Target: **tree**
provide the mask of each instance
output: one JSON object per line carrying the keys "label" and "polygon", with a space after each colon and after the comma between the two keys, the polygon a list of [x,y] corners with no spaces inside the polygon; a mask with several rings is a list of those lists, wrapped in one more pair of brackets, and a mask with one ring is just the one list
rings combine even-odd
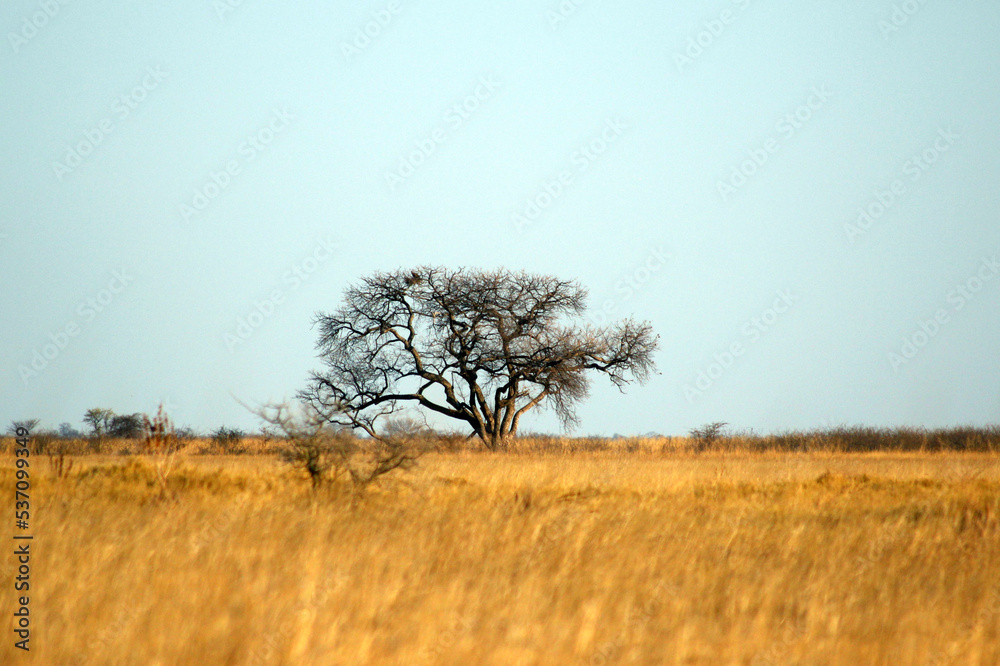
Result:
{"label": "tree", "polygon": [[136,439],[144,436],[144,423],[143,419],[144,415],[139,413],[128,415],[114,415],[107,421],[106,430],[109,437],[128,439]]}
{"label": "tree", "polygon": [[63,422],[58,426],[59,436],[65,439],[75,439],[79,438],[83,435],[73,427],[69,422]]}
{"label": "tree", "polygon": [[491,450],[503,449],[517,432],[521,417],[539,405],[551,406],[567,429],[577,423],[575,408],[588,394],[590,372],[604,373],[620,390],[633,379],[643,383],[655,368],[653,357],[659,343],[649,324],[628,319],[611,326],[595,327],[571,321],[585,312],[586,290],[578,282],[502,269],[490,271],[422,266],[416,269],[372,274],[346,290],[344,304],[333,314],[318,313],[316,320],[320,334],[317,346],[324,369],[313,373],[299,398],[330,417],[330,422],[377,436],[377,420],[411,404],[464,423]]}
{"label": "tree", "polygon": [[41,421],[38,419],[29,419],[25,420],[13,420],[7,430],[8,434],[14,436],[18,436],[18,430],[23,429],[29,432],[33,431]]}
{"label": "tree", "polygon": [[91,427],[91,435],[100,438],[106,434],[110,421],[114,416],[112,409],[93,408],[86,411],[83,422]]}
{"label": "tree", "polygon": [[377,435],[366,442],[367,456],[362,455],[359,444],[346,427],[333,423],[334,419],[329,412],[320,412],[311,404],[301,403],[291,406],[282,403],[266,405],[252,411],[281,434],[287,443],[279,455],[284,462],[307,473],[315,490],[319,488],[326,477],[334,481],[345,473],[358,494],[383,476],[398,469],[406,469],[415,464],[420,454],[410,434],[395,431],[384,435]]}
{"label": "tree", "polygon": [[689,431],[690,436],[695,440],[695,448],[700,451],[713,445],[717,440],[723,436],[726,426],[729,424],[725,422],[714,422],[703,425],[701,428],[694,428]]}

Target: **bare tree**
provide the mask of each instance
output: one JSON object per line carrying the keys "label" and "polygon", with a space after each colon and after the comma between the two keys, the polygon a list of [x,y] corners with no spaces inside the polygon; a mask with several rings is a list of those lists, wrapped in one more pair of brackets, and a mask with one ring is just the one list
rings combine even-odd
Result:
{"label": "bare tree", "polygon": [[27,430],[30,434],[40,423],[40,419],[27,419],[25,420],[14,420],[8,428],[7,433],[13,436],[18,436],[18,431],[21,429]]}
{"label": "bare tree", "polygon": [[695,450],[702,451],[711,446],[724,435],[726,426],[729,424],[725,422],[714,422],[703,425],[701,428],[694,428],[689,431],[689,435],[695,440]]}
{"label": "bare tree", "polygon": [[315,491],[325,479],[335,480],[345,473],[357,492],[361,492],[380,477],[397,469],[406,469],[415,463],[420,453],[410,437],[395,432],[377,436],[366,442],[368,451],[367,456],[359,451],[359,445],[348,429],[331,423],[334,419],[326,412],[321,412],[308,403],[292,406],[282,403],[266,405],[252,411],[285,438],[286,446],[281,450],[280,457],[284,462],[307,473]]}
{"label": "bare tree", "polygon": [[633,380],[644,381],[655,368],[653,357],[658,343],[650,325],[628,319],[611,326],[597,328],[571,321],[585,312],[586,290],[578,282],[501,269],[490,271],[422,266],[416,269],[373,274],[347,289],[343,306],[333,314],[320,313],[316,320],[321,334],[317,346],[325,370],[313,373],[307,388],[298,396],[321,412],[331,414],[331,422],[376,436],[376,420],[410,404],[463,422],[492,450],[504,449],[526,413],[543,403],[552,407],[566,429],[577,423],[575,408],[588,394],[590,370],[605,374],[620,389]]}

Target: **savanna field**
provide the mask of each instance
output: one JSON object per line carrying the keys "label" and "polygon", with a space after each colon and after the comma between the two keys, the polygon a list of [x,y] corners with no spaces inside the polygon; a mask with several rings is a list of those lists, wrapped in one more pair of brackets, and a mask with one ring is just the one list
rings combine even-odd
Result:
{"label": "savanna field", "polygon": [[[505,453],[488,453],[471,446],[430,446],[409,469],[398,469],[358,491],[344,476],[314,488],[303,472],[280,462],[271,444],[224,455],[195,440],[164,467],[164,457],[125,450],[32,456],[31,652],[13,650],[13,618],[6,612],[2,663],[55,664],[498,664],[1000,664],[1000,462],[992,440],[963,445],[925,438],[917,444],[867,452],[803,437],[798,442],[731,440],[722,447],[681,438],[615,440],[523,439]],[[0,563],[4,609],[14,606],[15,563],[9,553]],[[14,497],[14,449],[9,438],[0,461],[4,497]]]}

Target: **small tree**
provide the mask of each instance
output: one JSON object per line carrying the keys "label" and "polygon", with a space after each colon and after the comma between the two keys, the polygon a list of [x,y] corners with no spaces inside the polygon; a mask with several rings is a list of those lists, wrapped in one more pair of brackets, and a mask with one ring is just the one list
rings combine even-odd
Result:
{"label": "small tree", "polygon": [[22,428],[30,433],[37,427],[40,422],[40,419],[29,419],[25,420],[16,420],[12,421],[10,426],[8,426],[7,433],[13,436],[17,436],[18,430]]}
{"label": "small tree", "polygon": [[77,430],[68,422],[63,422],[58,426],[59,436],[65,439],[77,439],[82,437],[82,433]]}
{"label": "small tree", "polygon": [[107,423],[106,429],[108,436],[116,438],[135,439],[142,437],[144,433],[144,415],[140,413],[128,415],[113,415]]}
{"label": "small tree", "polygon": [[722,437],[725,429],[728,423],[724,422],[713,422],[704,425],[699,428],[694,428],[689,431],[690,436],[695,439],[696,447],[699,451],[709,447]]}
{"label": "small tree", "polygon": [[317,315],[320,337],[317,345],[325,370],[314,373],[299,398],[313,406],[317,414],[329,414],[330,422],[378,437],[374,422],[407,404],[463,422],[490,450],[502,449],[517,432],[521,418],[538,405],[551,405],[566,428],[577,424],[575,408],[588,394],[590,373],[602,373],[621,389],[632,380],[644,381],[654,369],[653,355],[658,343],[650,325],[629,320],[598,329],[572,320],[585,312],[586,290],[577,282],[507,270],[486,271],[422,266],[416,269],[373,274],[347,290],[344,305],[334,313]]}
{"label": "small tree", "polygon": [[427,424],[426,420],[406,415],[399,415],[388,419],[383,428],[383,432],[388,435],[396,436],[417,437],[425,437],[434,435],[434,430]]}
{"label": "small tree", "polygon": [[91,430],[90,435],[92,448],[96,453],[101,451],[110,421],[114,417],[114,413],[111,409],[97,408],[91,408],[85,414],[83,420],[84,423],[90,426]]}
{"label": "small tree", "polygon": [[101,438],[106,435],[109,423],[114,416],[113,410],[101,408],[91,408],[85,414],[83,420],[84,423],[90,426],[91,430],[90,436]]}
{"label": "small tree", "polygon": [[295,409],[286,404],[272,404],[252,411],[268,424],[274,427],[285,437],[287,444],[280,454],[284,462],[307,473],[315,491],[326,480],[335,480],[344,475],[350,480],[356,492],[362,491],[379,478],[397,469],[405,469],[415,463],[419,453],[407,438],[395,436],[377,436],[366,442],[369,450],[366,458],[349,429],[332,424],[331,414],[319,412],[311,404],[299,404]]}

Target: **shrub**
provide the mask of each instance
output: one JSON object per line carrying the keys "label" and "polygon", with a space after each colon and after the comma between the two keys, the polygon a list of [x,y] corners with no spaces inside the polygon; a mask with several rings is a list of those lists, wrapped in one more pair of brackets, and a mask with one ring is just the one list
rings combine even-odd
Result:
{"label": "shrub", "polygon": [[109,437],[128,439],[136,439],[143,436],[144,428],[144,415],[137,413],[129,415],[115,415],[110,418],[107,425],[107,433]]}
{"label": "shrub", "polygon": [[211,436],[214,445],[226,453],[244,453],[243,441],[246,436],[245,432],[239,429],[222,426],[213,432]]}
{"label": "shrub", "polygon": [[698,450],[703,450],[710,447],[723,436],[726,426],[729,424],[725,422],[712,422],[701,427],[690,430],[689,434],[695,441],[695,448]]}
{"label": "shrub", "polygon": [[257,415],[284,435],[286,446],[280,454],[281,461],[307,473],[314,491],[326,480],[336,480],[342,476],[349,479],[357,495],[381,477],[397,469],[406,469],[415,463],[421,452],[413,434],[387,434],[359,441],[347,429],[332,425],[329,418],[310,405],[301,405],[297,411],[285,404],[266,406],[255,411]]}
{"label": "shrub", "polygon": [[71,424],[67,422],[63,422],[58,426],[59,436],[65,439],[78,439],[83,437],[82,433],[71,426]]}

